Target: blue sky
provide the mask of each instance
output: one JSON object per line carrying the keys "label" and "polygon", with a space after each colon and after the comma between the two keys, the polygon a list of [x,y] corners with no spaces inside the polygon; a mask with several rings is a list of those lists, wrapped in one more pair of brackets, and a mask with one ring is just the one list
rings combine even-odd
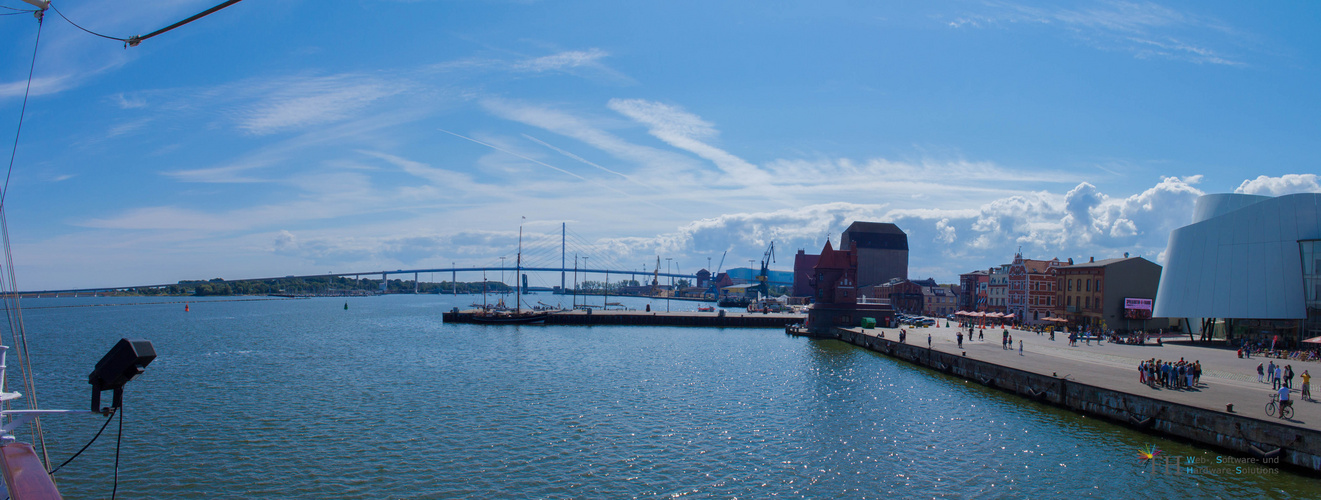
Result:
{"label": "blue sky", "polygon": [[[559,224],[567,223],[576,250],[598,263],[631,270],[668,258],[689,273],[728,252],[725,267],[745,265],[775,240],[779,268],[789,268],[797,248],[815,253],[853,220],[893,221],[910,234],[910,275],[955,283],[959,273],[1008,262],[1018,247],[1030,258],[1110,258],[1128,252],[1160,262],[1170,230],[1188,223],[1196,195],[1234,191],[1273,195],[1318,191],[1321,6],[1313,2],[905,2],[563,2],[248,0],[135,47],[85,34],[50,12],[41,33],[35,76],[5,206],[21,290],[169,283],[181,280],[497,264],[513,253],[522,216],[533,265],[558,264]],[[93,31],[120,37],[144,34],[214,5],[218,0],[68,0],[54,3],[68,18]],[[11,145],[38,24],[23,14],[0,17],[0,139]],[[19,0],[0,0],[4,7],[29,8]]]}

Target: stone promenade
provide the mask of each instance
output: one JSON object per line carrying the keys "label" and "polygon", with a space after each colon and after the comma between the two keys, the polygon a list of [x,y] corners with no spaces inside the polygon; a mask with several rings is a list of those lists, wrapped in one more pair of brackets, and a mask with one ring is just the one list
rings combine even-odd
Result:
{"label": "stone promenade", "polygon": [[[1072,381],[1224,413],[1228,404],[1233,404],[1233,413],[1240,416],[1285,423],[1321,431],[1321,402],[1301,400],[1301,374],[1307,369],[1315,377],[1321,377],[1321,363],[1276,359],[1276,363],[1291,364],[1295,372],[1293,397],[1295,412],[1291,420],[1284,421],[1266,415],[1265,408],[1273,393],[1270,384],[1257,382],[1256,367],[1271,358],[1239,359],[1234,350],[1196,345],[1168,335],[1163,346],[1117,344],[1079,341],[1075,348],[1068,345],[1067,334],[1057,333],[1054,342],[1047,335],[1009,328],[1014,344],[1013,350],[1003,350],[1001,346],[1002,328],[985,328],[985,341],[964,339],[963,348],[959,348],[956,341],[957,323],[950,321],[950,327],[942,320],[937,327],[919,328],[904,327],[908,331],[907,344],[925,347],[930,334],[933,349],[988,362],[1048,376],[1055,375]],[[1137,367],[1141,361],[1153,358],[1170,361],[1200,361],[1204,370],[1197,388],[1182,390],[1149,387],[1139,382]],[[884,334],[885,339],[897,342],[900,328],[857,329],[851,330],[873,336]],[[1023,340],[1023,355],[1019,354],[1018,343]],[[1321,383],[1321,379],[1314,379],[1313,388]]]}

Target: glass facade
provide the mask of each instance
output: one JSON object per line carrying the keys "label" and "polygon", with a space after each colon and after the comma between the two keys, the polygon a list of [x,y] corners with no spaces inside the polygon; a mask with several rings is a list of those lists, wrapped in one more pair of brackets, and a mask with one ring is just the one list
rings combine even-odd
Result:
{"label": "glass facade", "polygon": [[1304,283],[1305,306],[1307,311],[1307,318],[1304,322],[1302,335],[1303,339],[1321,336],[1321,240],[1306,240],[1299,242],[1301,258],[1303,268],[1302,272]]}

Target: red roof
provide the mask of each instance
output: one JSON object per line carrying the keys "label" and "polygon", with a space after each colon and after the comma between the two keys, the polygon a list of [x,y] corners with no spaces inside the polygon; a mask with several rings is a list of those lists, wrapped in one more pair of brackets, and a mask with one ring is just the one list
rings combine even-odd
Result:
{"label": "red roof", "polygon": [[847,269],[854,266],[852,252],[843,250],[834,250],[829,241],[827,241],[822,251],[815,268],[836,269]]}

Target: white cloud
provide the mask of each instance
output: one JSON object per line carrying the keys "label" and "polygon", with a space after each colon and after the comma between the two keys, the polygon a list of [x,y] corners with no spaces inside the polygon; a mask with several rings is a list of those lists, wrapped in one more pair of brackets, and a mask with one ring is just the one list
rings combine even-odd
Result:
{"label": "white cloud", "polygon": [[269,93],[264,99],[251,105],[241,116],[239,127],[249,132],[260,135],[334,122],[353,117],[355,112],[379,100],[400,93],[405,85],[384,82],[352,75],[340,75],[331,77],[309,78],[293,78],[272,82],[265,88]]}
{"label": "white cloud", "polygon": [[147,102],[145,98],[141,96],[126,95],[125,93],[118,93],[111,96],[111,98],[115,105],[121,109],[133,109],[142,108],[147,106]]}
{"label": "white cloud", "polygon": [[508,100],[491,98],[480,101],[484,108],[499,117],[536,127],[580,141],[626,162],[641,172],[631,172],[625,168],[619,168],[621,173],[648,175],[661,184],[688,183],[699,166],[694,160],[679,154],[629,142],[606,130],[605,126],[562,110]]}
{"label": "white cloud", "polygon": [[949,224],[949,220],[946,218],[937,222],[936,227],[937,236],[936,241],[947,243],[953,243],[957,238],[957,233],[955,228]]}
{"label": "white cloud", "polygon": [[630,262],[668,255],[690,264],[695,260],[704,268],[706,256],[717,260],[722,252],[729,251],[726,268],[746,265],[748,257],[759,257],[771,240],[776,243],[779,270],[792,266],[791,254],[799,248],[816,254],[829,236],[837,245],[839,233],[854,221],[894,222],[909,235],[910,270],[952,281],[959,273],[1009,262],[1018,249],[1031,258],[1109,258],[1127,253],[1155,260],[1165,248],[1170,231],[1187,223],[1194,199],[1203,193],[1194,187],[1200,176],[1186,178],[1164,178],[1155,185],[1139,193],[1123,197],[1108,196],[1089,184],[1082,183],[1065,193],[1041,191],[997,198],[974,209],[892,209],[882,204],[828,203],[764,212],[734,213],[693,221],[673,231],[652,237],[605,239],[593,243],[593,250],[603,259]]}
{"label": "white cloud", "polygon": [[1217,20],[1191,14],[1148,2],[1105,1],[1093,3],[1089,6],[1074,8],[1049,6],[1044,8],[1010,3],[982,3],[983,12],[964,13],[945,23],[952,28],[971,28],[1022,26],[1059,27],[1072,37],[1099,49],[1129,52],[1136,58],[1161,58],[1196,63],[1241,66],[1246,63],[1209,46],[1238,43],[1244,36]]}
{"label": "white cloud", "polygon": [[593,48],[586,51],[567,51],[517,62],[512,65],[513,69],[539,72],[574,68],[598,65],[600,60],[609,55],[604,50]]}
{"label": "white cloud", "polygon": [[671,105],[639,99],[616,99],[609,100],[608,107],[613,110],[649,127],[649,133],[674,147],[688,151],[715,164],[726,174],[723,182],[755,186],[767,186],[771,180],[765,171],[734,155],[710,144],[718,135],[713,125],[698,116]]}
{"label": "white cloud", "polygon": [[585,50],[567,50],[545,55],[512,59],[504,57],[473,57],[431,65],[428,70],[448,73],[457,71],[478,72],[488,71],[509,73],[515,75],[528,75],[548,76],[564,74],[591,79],[600,82],[627,85],[635,83],[633,79],[606,65],[604,61],[610,54],[601,48],[590,48]]}
{"label": "white cloud", "polygon": [[57,93],[75,87],[78,83],[76,78],[72,75],[62,75],[58,76],[40,76],[32,78],[30,89],[27,79],[4,83],[0,83],[0,98],[22,97],[26,90],[31,97]]}
{"label": "white cloud", "polygon": [[296,250],[298,247],[297,237],[289,231],[285,230],[282,230],[276,235],[273,247],[274,251],[278,253],[290,252]]}
{"label": "white cloud", "polygon": [[1263,175],[1251,180],[1244,180],[1234,193],[1274,196],[1299,193],[1321,193],[1321,178],[1316,174],[1288,174],[1278,177],[1270,177]]}

